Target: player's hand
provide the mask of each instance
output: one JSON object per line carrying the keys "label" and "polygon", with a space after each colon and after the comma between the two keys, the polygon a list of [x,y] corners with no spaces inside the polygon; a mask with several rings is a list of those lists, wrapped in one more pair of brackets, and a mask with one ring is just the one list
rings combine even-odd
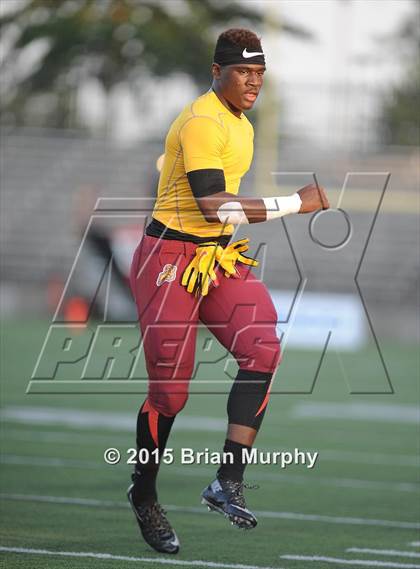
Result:
{"label": "player's hand", "polygon": [[258,261],[249,257],[243,255],[241,254],[249,249],[248,245],[249,239],[245,238],[243,239],[232,243],[220,252],[221,247],[218,249],[216,257],[217,262],[225,272],[226,277],[234,276],[235,278],[239,276],[238,270],[236,268],[236,261],[251,266],[258,266]]}
{"label": "player's hand", "polygon": [[298,213],[310,213],[322,209],[324,210],[329,208],[330,206],[327,196],[324,189],[320,186],[313,184],[309,184],[297,192],[300,197],[302,202],[301,207]]}
{"label": "player's hand", "polygon": [[187,292],[197,295],[207,296],[210,284],[211,282],[218,287],[218,280],[214,269],[217,255],[224,249],[215,242],[210,242],[197,246],[195,256],[183,273],[181,284],[187,288]]}

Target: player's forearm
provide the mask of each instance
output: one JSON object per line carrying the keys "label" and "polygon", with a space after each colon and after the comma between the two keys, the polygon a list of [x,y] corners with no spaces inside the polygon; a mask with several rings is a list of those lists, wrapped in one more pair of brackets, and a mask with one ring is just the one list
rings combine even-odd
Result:
{"label": "player's forearm", "polygon": [[193,194],[206,220],[211,223],[218,222],[237,225],[242,224],[258,223],[281,217],[293,213],[309,213],[321,209],[326,209],[330,206],[324,189],[316,184],[309,184],[292,195],[262,198],[251,198],[239,197],[226,191],[225,179],[223,170],[211,168],[191,171],[186,174]]}
{"label": "player's forearm", "polygon": [[301,207],[302,201],[297,193],[292,195],[266,198],[239,198],[234,201],[228,201],[220,206],[217,213],[219,220],[223,223],[230,223],[235,225],[242,224],[263,222],[278,218],[293,213],[298,213]]}
{"label": "player's forearm", "polygon": [[226,192],[220,192],[214,195],[204,198],[198,200],[199,206],[207,221],[227,223],[235,225],[258,223],[281,217],[293,213],[298,213],[301,207],[302,201],[299,195],[296,193],[290,196],[286,196],[265,198],[254,198],[238,197]]}

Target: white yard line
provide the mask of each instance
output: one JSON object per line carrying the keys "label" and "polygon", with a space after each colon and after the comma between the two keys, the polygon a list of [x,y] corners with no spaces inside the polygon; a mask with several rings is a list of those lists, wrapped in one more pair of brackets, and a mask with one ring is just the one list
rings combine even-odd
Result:
{"label": "white yard line", "polygon": [[126,508],[128,506],[128,502],[119,502],[108,500],[102,500],[82,498],[41,495],[28,494],[6,493],[0,493],[0,499],[16,501],[50,503],[56,504],[77,505],[96,507],[113,508],[122,507]]}
{"label": "white yard line", "polygon": [[420,553],[409,551],[404,551],[388,549],[381,549],[363,548],[354,547],[346,549],[346,552],[353,553],[364,553],[378,555],[385,555],[401,557],[420,558]]}
{"label": "white yard line", "polygon": [[[1,421],[27,424],[57,425],[80,428],[103,428],[110,430],[132,431],[136,418],[135,414],[122,412],[75,409],[69,409],[57,407],[25,406],[7,406],[0,410]],[[349,420],[410,424],[418,424],[420,420],[420,411],[416,405],[404,404],[399,404],[324,402],[302,402],[295,405],[290,412],[291,418],[296,419]],[[226,419],[208,416],[192,416],[180,414],[175,424],[175,429],[188,431],[195,430],[202,431],[223,432],[226,428]]]}
{"label": "white yard line", "polygon": [[[308,486],[315,485],[330,487],[349,488],[372,491],[371,490],[416,493],[420,493],[420,484],[408,482],[392,482],[365,480],[346,478],[314,476],[310,475],[287,474],[278,467],[279,474],[253,470],[252,477],[255,481],[267,481],[281,483],[295,484]],[[12,465],[48,467],[56,467],[98,469],[108,469],[113,467],[104,463],[52,457],[43,457],[23,455],[5,454],[1,456],[0,463]],[[179,467],[171,465],[169,468],[172,475],[199,477],[214,476],[214,467],[196,465],[192,467],[184,465]],[[125,456],[122,456],[120,467],[124,465]]]}
{"label": "white yard line", "polygon": [[389,561],[367,560],[349,559],[345,559],[321,556],[286,555],[282,555],[279,559],[312,562],[322,562],[343,565],[373,567],[378,567],[400,569],[420,569],[420,565],[408,563],[401,563]]}
{"label": "white yard line", "polygon": [[355,403],[329,402],[302,402],[295,405],[291,412],[291,417],[297,419],[346,420],[408,424],[418,424],[420,420],[420,412],[417,405],[403,404]]}
{"label": "white yard line", "polygon": [[[372,519],[366,518],[346,517],[342,517],[323,515],[317,515],[289,512],[261,511],[255,511],[256,515],[261,518],[274,519],[283,519],[306,522],[325,523],[344,525],[356,525],[382,527],[391,527],[401,529],[420,529],[420,523],[412,522]],[[81,498],[25,494],[7,493],[0,493],[0,498],[7,500],[28,502],[29,501],[58,504],[79,505],[90,507],[119,508],[128,508],[128,503],[108,500],[101,500]],[[186,507],[171,505],[164,505],[168,511],[183,513],[203,514],[208,515],[207,510],[203,507]]]}
{"label": "white yard line", "polygon": [[261,511],[256,513],[261,517],[271,518],[271,517],[314,522],[320,522],[336,524],[351,525],[373,526],[380,527],[393,527],[401,529],[420,529],[420,522],[414,522],[396,521],[354,517],[335,516],[323,515],[317,515],[283,512],[273,512]]}
{"label": "white yard line", "polygon": [[171,565],[183,567],[199,567],[219,569],[282,569],[277,567],[277,568],[252,565],[219,563],[210,561],[198,560],[187,561],[164,558],[134,557],[128,556],[114,555],[106,553],[67,551],[58,551],[42,549],[22,548],[14,547],[0,546],[0,551],[13,553],[58,556],[66,557],[87,558],[122,561],[126,561],[148,563],[153,563],[165,565]]}
{"label": "white yard line", "polygon": [[413,542],[409,542],[408,545],[412,547],[420,547],[420,541],[411,541]]}
{"label": "white yard line", "polygon": [[[4,422],[9,422],[25,424],[58,425],[75,428],[116,430],[132,432],[136,424],[136,415],[131,413],[105,412],[92,410],[70,409],[55,407],[9,406],[0,410],[0,419]],[[226,428],[226,419],[212,417],[180,415],[177,419],[175,428],[179,431],[187,431],[224,432]]]}

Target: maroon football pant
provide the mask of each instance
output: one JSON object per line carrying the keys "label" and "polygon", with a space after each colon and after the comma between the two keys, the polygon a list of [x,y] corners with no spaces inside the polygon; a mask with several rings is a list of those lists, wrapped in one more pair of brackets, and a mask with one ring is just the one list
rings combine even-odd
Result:
{"label": "maroon football pant", "polygon": [[[199,321],[205,324],[223,346],[233,355],[245,377],[248,372],[258,372],[267,377],[275,371],[280,358],[280,347],[276,332],[277,315],[265,285],[255,277],[247,266],[240,263],[236,265],[241,278],[226,278],[218,268],[219,287],[211,287],[207,296],[198,298],[186,291],[181,282],[183,272],[194,257],[197,245],[190,242],[160,239],[145,235],[135,253],[131,269],[130,283],[136,302],[143,341],[143,347],[149,379],[148,402],[155,411],[169,417],[176,415],[184,406],[188,398],[188,387],[194,368],[197,327]],[[260,411],[267,404],[268,395],[264,399]]]}

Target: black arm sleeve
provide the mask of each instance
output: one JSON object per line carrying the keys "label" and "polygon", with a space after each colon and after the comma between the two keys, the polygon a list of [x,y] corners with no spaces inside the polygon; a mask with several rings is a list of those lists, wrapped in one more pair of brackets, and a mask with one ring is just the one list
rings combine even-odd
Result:
{"label": "black arm sleeve", "polygon": [[199,170],[195,170],[187,173],[188,180],[194,196],[197,198],[205,197],[216,193],[225,191],[225,181],[223,169],[201,169]]}

